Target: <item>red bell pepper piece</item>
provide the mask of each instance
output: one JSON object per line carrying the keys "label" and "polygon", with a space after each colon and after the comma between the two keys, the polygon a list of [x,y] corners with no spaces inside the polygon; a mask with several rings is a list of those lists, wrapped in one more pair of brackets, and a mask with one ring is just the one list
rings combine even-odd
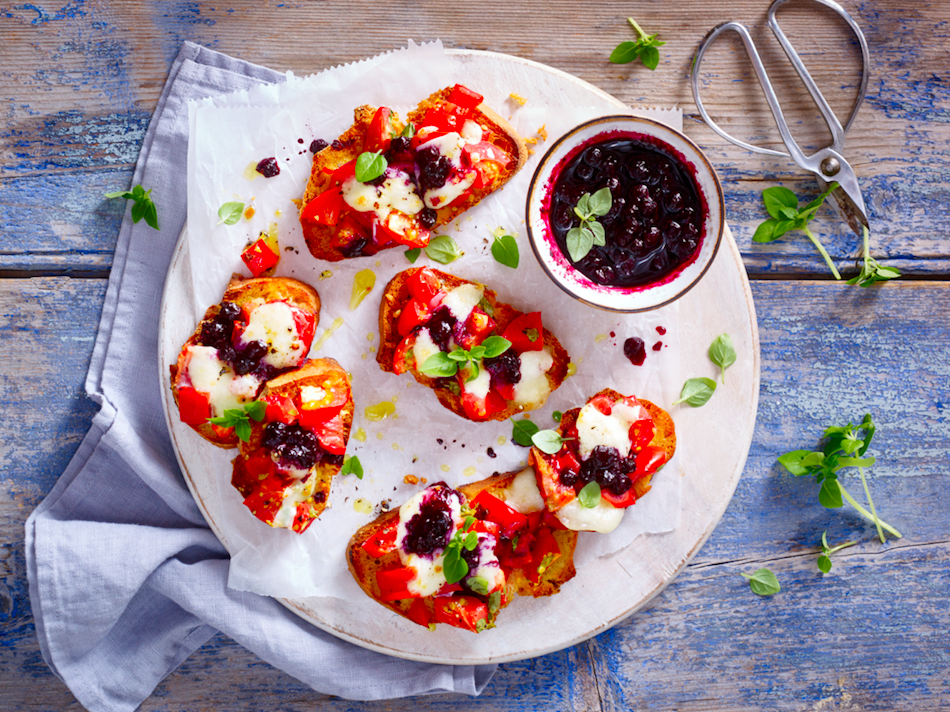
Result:
{"label": "red bell pepper piece", "polygon": [[392,140],[391,110],[386,107],[379,107],[376,111],[373,118],[370,123],[365,136],[363,150],[372,153],[387,151],[390,147]]}
{"label": "red bell pepper piece", "polygon": [[181,422],[191,425],[200,425],[205,423],[212,414],[209,394],[197,390],[191,387],[184,387],[178,389],[178,400]]}
{"label": "red bell pepper piece", "polygon": [[298,410],[291,399],[287,397],[271,394],[264,398],[267,405],[265,413],[265,421],[270,422],[277,421],[289,425],[295,422],[298,414]]}
{"label": "red bell pepper piece", "polygon": [[543,349],[543,326],[540,312],[524,314],[517,318],[508,325],[502,335],[512,343],[512,349],[519,353],[530,351],[537,351]]}
{"label": "red bell pepper piece", "polygon": [[461,84],[456,84],[452,89],[448,97],[448,101],[464,109],[471,109],[476,107],[484,101],[484,97]]}
{"label": "red bell pepper piece", "polygon": [[486,519],[499,525],[505,537],[511,538],[514,533],[528,526],[528,517],[514,510],[502,500],[494,496],[486,490],[482,490],[471,502],[471,507],[481,515],[483,510],[485,515],[479,519]]}
{"label": "red bell pepper piece", "polygon": [[264,238],[260,238],[242,252],[241,257],[253,275],[257,277],[261,275],[278,264],[280,258],[279,254],[275,253],[267,243]]}
{"label": "red bell pepper piece", "polygon": [[362,549],[374,558],[379,558],[395,549],[395,543],[397,534],[398,522],[398,517],[387,526],[377,531],[363,543]]}
{"label": "red bell pepper piece", "polygon": [[486,604],[477,598],[469,596],[454,596],[446,598],[437,598],[434,602],[434,618],[437,623],[445,623],[452,626],[476,632],[484,628],[488,621],[488,608]]}
{"label": "red bell pepper piece", "polygon": [[419,598],[418,594],[413,593],[408,590],[408,582],[412,580],[416,574],[415,569],[405,566],[383,571],[377,571],[376,578],[380,591],[380,601],[392,601],[410,598]]}
{"label": "red bell pepper piece", "polygon": [[334,187],[330,187],[329,189],[319,194],[309,202],[301,213],[300,219],[322,225],[329,226],[336,225],[339,221],[341,212],[345,211],[347,207],[340,191]]}

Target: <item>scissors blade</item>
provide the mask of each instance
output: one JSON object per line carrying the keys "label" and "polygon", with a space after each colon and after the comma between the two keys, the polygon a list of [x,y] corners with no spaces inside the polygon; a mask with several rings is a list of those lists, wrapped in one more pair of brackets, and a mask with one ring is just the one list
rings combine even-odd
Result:
{"label": "scissors blade", "polygon": [[[833,182],[839,185],[831,194],[835,201],[834,205],[841,216],[859,237],[863,237],[863,230],[869,226],[865,204],[855,173],[851,167],[843,157],[832,149],[828,148],[810,156],[803,167],[811,171],[815,176],[820,187],[824,193]],[[826,158],[834,158],[838,167],[837,172],[830,176],[823,172],[821,167],[822,163]]]}

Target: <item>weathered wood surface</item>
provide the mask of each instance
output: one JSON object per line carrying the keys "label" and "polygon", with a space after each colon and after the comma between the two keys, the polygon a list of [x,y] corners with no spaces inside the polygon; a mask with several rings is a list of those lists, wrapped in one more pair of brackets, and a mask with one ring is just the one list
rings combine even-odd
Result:
{"label": "weathered wood surface", "polygon": [[[825,137],[765,25],[767,2],[593,3],[363,3],[354,24],[354,3],[145,3],[65,1],[4,6],[0,16],[3,50],[0,86],[5,103],[0,129],[0,400],[5,410],[0,443],[0,710],[80,710],[80,706],[40,658],[29,604],[23,552],[23,522],[66,466],[96,411],[82,389],[124,206],[101,195],[126,185],[171,60],[184,39],[281,70],[309,73],[416,41],[440,38],[447,46],[511,53],[573,73],[629,103],[682,106],[687,132],[706,150],[722,175],[731,223],[751,277],[771,278],[753,282],[762,348],[762,384],[756,433],[743,478],[721,523],[694,561],[647,610],[591,641],[541,659],[503,665],[481,699],[441,696],[364,705],[324,698],[219,635],[161,684],[142,710],[467,709],[683,710],[944,709],[950,707],[948,675],[950,515],[941,506],[949,479],[950,429],[943,411],[950,398],[950,221],[949,200],[950,90],[945,57],[947,3],[845,2],[869,38],[872,61],[868,98],[848,136],[846,154],[859,175],[871,215],[875,255],[928,282],[906,280],[866,292],[831,283],[821,259],[803,236],[755,246],[750,237],[763,216],[760,191],[779,183],[810,199],[817,186],[789,161],[755,156],[723,142],[698,120],[687,80],[692,54],[708,28],[734,18],[751,26],[803,144],[819,147]],[[871,484],[878,509],[905,537],[881,547],[866,524],[846,511],[830,512],[818,506],[814,484],[785,475],[773,463],[781,451],[813,445],[825,425],[859,417],[869,409],[879,426]],[[790,4],[782,22],[839,114],[847,114],[856,84],[854,47],[838,20],[800,0]],[[707,57],[702,96],[716,117],[735,134],[775,147],[777,135],[740,50],[727,40]],[[623,20],[630,14],[667,41],[657,72],[605,62],[614,45],[633,36]],[[816,232],[844,267],[859,244],[828,209],[815,222]],[[783,592],[768,600],[753,596],[739,574],[768,565],[782,578]],[[836,554],[834,570],[823,578],[814,563],[819,538],[826,529],[832,543],[858,538],[859,545]]]}

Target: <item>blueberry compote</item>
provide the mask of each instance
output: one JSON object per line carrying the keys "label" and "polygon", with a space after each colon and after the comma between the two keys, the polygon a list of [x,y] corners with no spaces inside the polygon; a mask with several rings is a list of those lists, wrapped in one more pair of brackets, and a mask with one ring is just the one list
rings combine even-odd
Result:
{"label": "blueberry compote", "polygon": [[234,323],[241,318],[242,310],[236,303],[224,302],[213,319],[203,324],[197,340],[200,345],[212,347],[218,349],[218,356],[220,360],[231,365],[238,375],[254,374],[262,380],[268,380],[278,374],[278,370],[263,361],[267,354],[267,345],[260,341],[249,342],[237,350],[232,342]]}
{"label": "blueberry compote", "polygon": [[320,446],[317,436],[312,432],[298,425],[288,425],[275,421],[267,424],[264,431],[263,440],[264,447],[276,453],[280,460],[293,467],[303,470],[308,470],[321,461],[324,452]]}
{"label": "blueberry compote", "polygon": [[425,490],[417,512],[406,523],[406,534],[401,545],[405,553],[428,557],[440,553],[448,544],[454,534],[455,526],[452,511],[452,498],[458,502],[458,494],[444,483],[438,483]]}
{"label": "blueberry compote", "polygon": [[549,223],[560,250],[569,261],[566,239],[568,231],[581,223],[573,210],[584,193],[592,194],[605,187],[609,188],[612,200],[610,211],[598,219],[605,231],[605,246],[596,245],[573,266],[597,284],[621,287],[635,287],[661,280],[694,257],[700,245],[704,218],[701,198],[693,176],[672,151],[644,136],[619,134],[584,146],[560,167],[551,192],[549,208]]}

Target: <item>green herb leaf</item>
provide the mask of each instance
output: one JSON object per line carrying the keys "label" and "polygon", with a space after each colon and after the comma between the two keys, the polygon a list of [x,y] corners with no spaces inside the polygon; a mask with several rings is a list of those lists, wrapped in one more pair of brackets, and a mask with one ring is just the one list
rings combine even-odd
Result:
{"label": "green herb leaf", "polygon": [[631,41],[624,41],[617,45],[610,55],[609,60],[612,63],[620,64],[632,62],[639,57],[639,47],[638,43]]}
{"label": "green herb leaf", "polygon": [[432,238],[429,243],[425,248],[425,252],[429,258],[442,264],[448,264],[456,260],[463,254],[460,250],[456,242],[450,237],[446,235],[439,235]]}
{"label": "green herb leaf", "polygon": [[633,18],[628,18],[628,22],[637,33],[638,38],[635,42],[626,41],[619,44],[612,52],[609,58],[609,62],[618,64],[631,62],[639,58],[648,69],[655,70],[659,61],[659,54],[656,48],[666,43],[657,39],[657,35],[647,35]]}
{"label": "green herb leaf", "polygon": [[[795,219],[798,214],[798,199],[792,191],[787,188],[779,186],[775,186],[764,190],[762,196],[768,214],[774,218],[779,219],[783,218],[788,219]],[[782,211],[787,209],[792,214],[787,214]]]}
{"label": "green herb leaf", "polygon": [[513,426],[512,439],[515,443],[524,447],[532,447],[532,436],[539,431],[539,427],[533,422],[527,419],[516,421],[512,420]]}
{"label": "green herb leaf", "polygon": [[242,216],[245,205],[243,202],[229,202],[224,204],[219,208],[218,213],[220,220],[218,224],[232,225],[238,222]]}
{"label": "green herb leaf", "polygon": [[779,582],[775,574],[768,569],[764,568],[760,568],[752,574],[741,573],[741,575],[749,580],[750,589],[756,594],[760,596],[770,596],[778,593],[781,589]]}
{"label": "green herb leaf", "polygon": [[135,185],[131,191],[120,191],[105,193],[104,196],[109,199],[119,198],[130,199],[134,201],[131,210],[131,215],[133,223],[137,223],[143,218],[148,225],[154,229],[159,229],[157,215],[157,209],[150,196],[151,188],[147,191],[140,185]]}
{"label": "green herb leaf", "polygon": [[721,368],[721,373],[722,381],[724,384],[724,376],[726,368],[735,363],[737,357],[731,337],[727,334],[722,334],[715,339],[709,348],[708,355],[710,359],[713,363]]}
{"label": "green herb leaf", "polygon": [[818,557],[817,561],[817,565],[821,573],[825,574],[831,571],[832,565],[831,559],[827,556],[823,554]]}
{"label": "green herb leaf", "polygon": [[442,377],[449,377],[455,375],[458,370],[458,362],[452,359],[449,354],[443,352],[439,352],[428,357],[419,368],[419,371],[425,375],[435,378]]}
{"label": "green herb leaf", "polygon": [[867,227],[863,227],[863,265],[858,275],[848,280],[846,284],[853,285],[857,285],[863,288],[868,288],[879,282],[897,278],[902,274],[895,268],[881,266],[870,254],[869,243],[869,231]]}
{"label": "green herb leaf", "polygon": [[363,152],[358,156],[355,167],[355,174],[356,180],[365,183],[374,180],[382,175],[386,170],[388,163],[381,151],[373,153],[371,152]]}
{"label": "green herb leaf", "polygon": [[466,586],[475,593],[484,596],[489,596],[489,583],[484,577],[478,576],[472,576],[466,582]]}
{"label": "green herb leaf", "polygon": [[251,434],[250,417],[259,422],[263,420],[267,405],[264,401],[253,401],[244,404],[238,409],[225,409],[222,416],[208,418],[208,422],[224,427],[233,428],[239,439],[244,442],[248,442]]}
{"label": "green herb leaf", "polygon": [[343,476],[353,474],[359,479],[363,479],[364,472],[360,460],[356,455],[345,458],[340,474]]}
{"label": "green herb leaf", "polygon": [[257,422],[262,422],[265,416],[267,407],[267,402],[256,400],[244,405],[244,411]]}
{"label": "green herb leaf", "polygon": [[829,478],[822,481],[818,497],[821,504],[825,507],[830,509],[834,509],[843,507],[843,499],[840,487],[837,478]]}
{"label": "green herb leaf", "polygon": [[807,455],[812,454],[808,450],[797,450],[784,454],[776,460],[781,464],[792,474],[796,476],[803,476],[811,473],[810,469],[801,463]]}
{"label": "green herb leaf", "polygon": [[600,189],[590,196],[589,201],[589,211],[594,215],[603,217],[609,212],[612,205],[612,196],[608,186]]}
{"label": "green herb leaf", "polygon": [[459,582],[469,573],[469,567],[467,563],[461,556],[458,548],[447,548],[443,562],[443,572],[446,578],[447,583],[452,584]]}
{"label": "green herb leaf", "polygon": [[515,238],[512,235],[506,234],[501,236],[496,236],[491,246],[491,252],[495,260],[501,264],[510,268],[515,269],[519,266],[520,260],[519,248]]}
{"label": "green herb leaf", "polygon": [[680,398],[672,404],[675,405],[684,402],[693,407],[700,407],[706,404],[713,394],[716,388],[716,382],[708,378],[691,378],[686,381],[681,391]]}
{"label": "green herb leaf", "polygon": [[531,436],[532,444],[544,453],[553,455],[557,453],[561,448],[562,443],[567,439],[561,437],[555,430],[539,430]]}
{"label": "green herb leaf", "polygon": [[774,233],[778,221],[773,218],[769,219],[764,221],[757,227],[752,239],[754,242],[763,243],[767,243],[773,241],[781,236]]}
{"label": "green herb leaf", "polygon": [[410,248],[405,251],[404,254],[407,260],[412,264],[414,264],[422,252],[422,248]]}
{"label": "green herb leaf", "polygon": [[501,605],[501,591],[500,590],[492,592],[489,596],[488,605],[490,615],[494,615],[500,609]]}
{"label": "green herb leaf", "polygon": [[500,336],[494,335],[485,339],[481,345],[485,351],[484,355],[488,358],[495,358],[506,352],[512,345],[510,341]]}
{"label": "green herb leaf", "polygon": [[566,236],[566,243],[571,260],[577,262],[584,258],[590,251],[594,243],[594,233],[586,227],[574,227],[569,230]]}
{"label": "green herb leaf", "polygon": [[556,422],[560,423],[562,419],[563,415],[564,414],[560,411],[555,410],[552,414],[552,419]]}
{"label": "green herb leaf", "polygon": [[640,49],[639,56],[643,64],[652,71],[655,70],[658,65],[660,57],[658,50],[652,46],[645,46]]}
{"label": "green herb leaf", "polygon": [[578,493],[578,499],[582,506],[586,508],[595,508],[599,504],[601,496],[601,486],[595,481],[591,481],[584,486]]}

